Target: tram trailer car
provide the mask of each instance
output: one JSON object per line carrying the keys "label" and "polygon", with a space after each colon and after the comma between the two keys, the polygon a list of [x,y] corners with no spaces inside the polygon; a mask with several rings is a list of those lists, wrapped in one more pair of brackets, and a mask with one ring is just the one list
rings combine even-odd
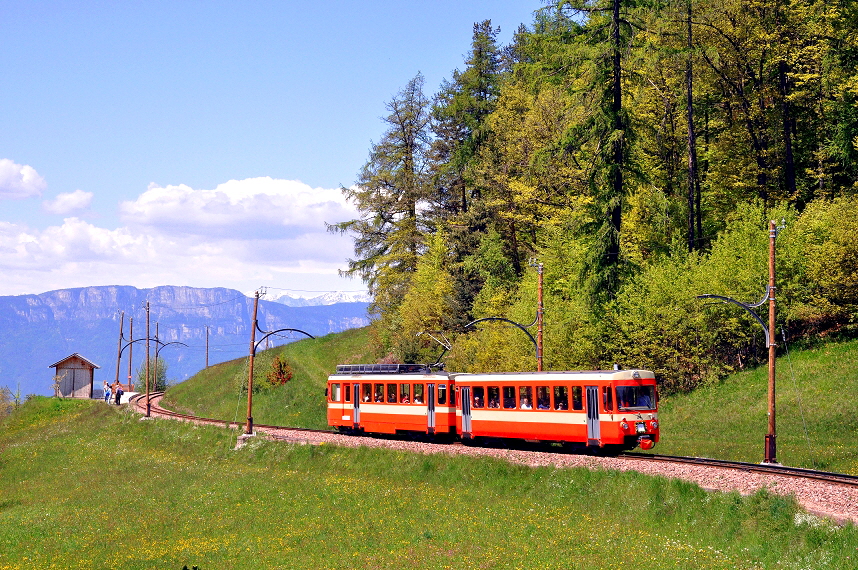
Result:
{"label": "tram trailer car", "polygon": [[363,365],[337,365],[337,372],[329,377],[327,387],[328,424],[343,432],[359,431],[378,434],[419,433],[431,435],[456,435],[456,421],[455,398],[452,378],[446,372],[434,371],[424,365],[402,364],[367,364]]}
{"label": "tram trailer car", "polygon": [[630,450],[635,448],[650,449],[659,441],[656,382],[653,372],[642,370],[476,374],[434,372],[422,365],[340,365],[327,381],[328,424],[344,432],[450,434],[467,441],[477,438],[509,438],[547,442],[612,451]]}

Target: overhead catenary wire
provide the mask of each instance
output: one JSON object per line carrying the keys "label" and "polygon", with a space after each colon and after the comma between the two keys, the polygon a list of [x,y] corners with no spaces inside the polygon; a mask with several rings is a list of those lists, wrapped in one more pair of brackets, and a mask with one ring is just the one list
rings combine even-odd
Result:
{"label": "overhead catenary wire", "polygon": [[804,416],[801,395],[801,390],[798,389],[796,378],[792,364],[785,333],[782,327],[781,333],[784,344],[792,378],[797,397],[798,404],[806,441],[808,446],[808,450],[814,470],[817,467],[814,459],[812,446],[810,440],[806,422]]}
{"label": "overhead catenary wire", "polygon": [[[233,423],[239,423],[237,422],[239,408],[241,401],[242,391],[242,387],[246,385],[242,382],[240,382],[239,387],[237,391],[237,396],[236,407],[235,409]],[[247,375],[248,371],[249,362],[249,358],[244,360],[244,365],[241,371],[241,378]]]}

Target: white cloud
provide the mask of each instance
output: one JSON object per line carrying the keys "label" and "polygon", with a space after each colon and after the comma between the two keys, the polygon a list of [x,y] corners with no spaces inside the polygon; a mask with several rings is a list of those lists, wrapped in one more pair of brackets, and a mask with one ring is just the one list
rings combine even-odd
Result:
{"label": "white cloud", "polygon": [[44,210],[52,214],[65,215],[88,208],[92,201],[93,193],[89,192],[85,192],[78,189],[71,193],[61,193],[53,200],[45,200],[42,204]]}
{"label": "white cloud", "polygon": [[172,234],[184,234],[232,236],[237,239],[252,237],[298,236],[310,231],[323,231],[325,222],[340,221],[356,217],[357,213],[345,199],[339,189],[313,188],[301,182],[260,177],[242,180],[233,180],[219,185],[213,190],[196,190],[184,185],[162,187],[152,184],[137,200],[120,203],[120,214],[124,222],[133,226],[142,225]]}
{"label": "white cloud", "polygon": [[[0,221],[0,272],[5,278],[0,284],[0,295],[41,292],[53,289],[92,285],[125,284],[143,287],[172,284],[205,287],[231,287],[245,292],[261,285],[309,290],[362,289],[361,282],[339,278],[337,274],[353,251],[350,237],[326,233],[323,222],[333,223],[353,218],[356,213],[337,190],[312,188],[300,182],[259,178],[223,183],[214,190],[195,190],[187,186],[150,187],[135,200],[120,204],[123,227],[107,229],[76,217],[66,217],[62,224],[40,230]],[[86,207],[92,195],[78,191],[53,200],[55,208]]]}
{"label": "white cloud", "polygon": [[42,191],[47,187],[45,180],[30,165],[20,165],[9,159],[0,159],[0,199],[13,199],[24,198],[41,195]]}

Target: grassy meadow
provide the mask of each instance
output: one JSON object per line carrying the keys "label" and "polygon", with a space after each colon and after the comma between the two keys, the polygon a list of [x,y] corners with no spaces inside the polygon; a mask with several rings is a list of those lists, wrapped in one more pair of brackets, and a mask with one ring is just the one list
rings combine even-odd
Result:
{"label": "grassy meadow", "polygon": [[497,460],[406,453],[380,449],[297,445],[256,440],[235,451],[236,431],[163,420],[141,421],[136,414],[97,402],[34,398],[0,426],[0,568],[289,568],[542,567],[587,568],[851,568],[858,555],[858,527],[840,527],[801,513],[792,500],[761,493],[748,497],[725,493],[709,493],[683,482],[628,473],[579,469],[527,468]]}

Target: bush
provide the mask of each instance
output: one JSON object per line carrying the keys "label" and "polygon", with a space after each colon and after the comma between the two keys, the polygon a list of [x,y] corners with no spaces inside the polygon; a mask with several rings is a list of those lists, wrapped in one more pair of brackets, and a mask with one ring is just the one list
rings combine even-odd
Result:
{"label": "bush", "polygon": [[831,334],[844,334],[852,337],[858,330],[858,239],[858,197],[852,196],[829,200],[819,200],[811,203],[785,235],[789,244],[788,255],[785,260],[790,269],[789,282],[785,291],[790,301],[786,314],[793,332],[809,336],[827,336]]}
{"label": "bush", "polygon": [[286,359],[283,359],[279,356],[275,356],[271,369],[266,376],[267,386],[274,387],[286,384],[290,380],[292,379],[293,371],[290,365]]}

